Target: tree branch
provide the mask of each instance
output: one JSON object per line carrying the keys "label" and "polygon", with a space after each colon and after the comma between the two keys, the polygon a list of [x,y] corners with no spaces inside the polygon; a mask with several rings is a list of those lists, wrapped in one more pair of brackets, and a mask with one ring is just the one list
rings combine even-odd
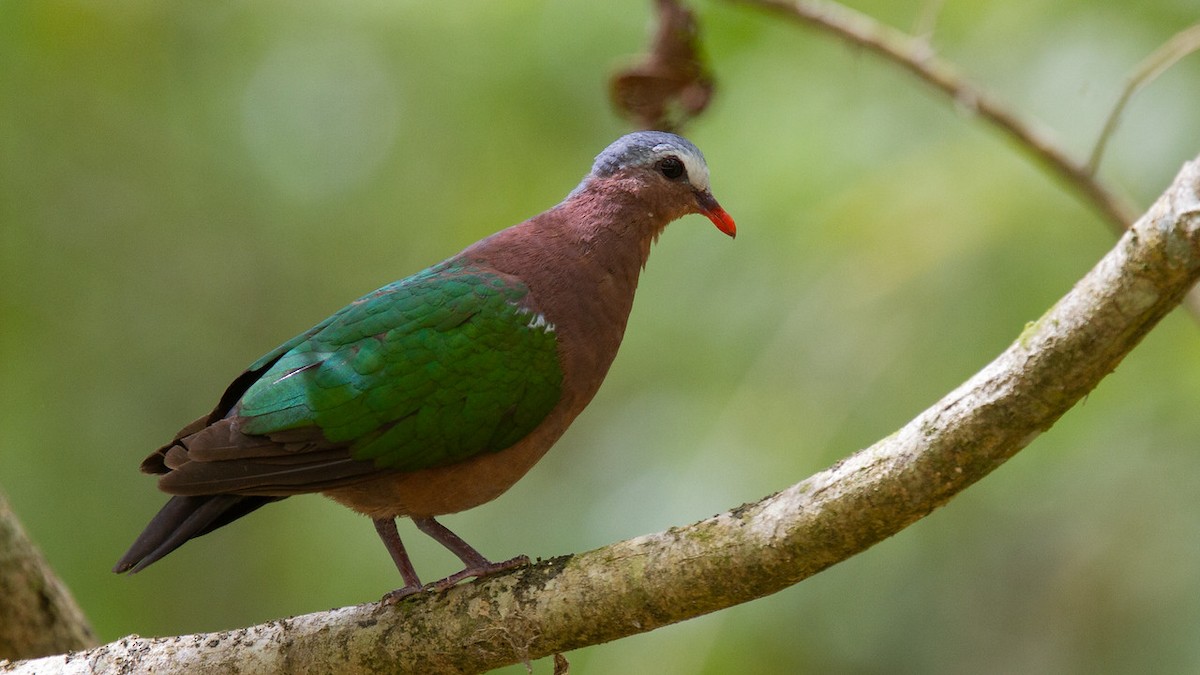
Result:
{"label": "tree branch", "polygon": [[781,590],[883,540],[932,511],[1003,463],[1044,431],[1103,378],[1173,308],[1200,276],[1200,160],[1186,165],[1172,186],[1077,285],[994,361],[896,433],[813,476],[778,493],[693,524],[554,559],[435,595],[427,593],[393,607],[373,603],[311,614],[232,631],[165,638],[131,637],[81,653],[0,666],[0,673],[97,672],[133,668],[161,673],[220,672],[475,672],[621,638],[741,603]]}
{"label": "tree branch", "polygon": [[90,647],[97,643],[94,633],[73,598],[33,543],[29,540],[5,497],[0,493],[0,659],[14,659],[29,658]]}
{"label": "tree branch", "polygon": [[[1069,186],[1102,215],[1113,232],[1120,236],[1133,220],[1137,212],[1130,203],[1103,185],[1095,175],[1100,156],[1128,96],[1132,95],[1143,79],[1155,77],[1197,47],[1195,30],[1189,29],[1177,35],[1139,67],[1140,73],[1127,88],[1101,134],[1092,156],[1086,162],[1073,159],[1048,131],[1021,117],[980,87],[959,75],[955,66],[935,56],[926,36],[916,37],[882,24],[871,17],[829,0],[729,0],[739,3],[756,6],[789,19],[833,34],[893,62],[945,94],[959,106],[974,113],[1010,138],[1032,158]],[[1186,297],[1185,307],[1195,320],[1200,321],[1200,288]],[[931,23],[923,17],[921,23]]]}
{"label": "tree branch", "polygon": [[731,0],[738,3],[757,6],[793,21],[816,27],[875,53],[905,69],[950,97],[956,104],[974,113],[1012,139],[1038,162],[1076,191],[1102,215],[1117,234],[1122,233],[1137,215],[1134,207],[1104,186],[1096,179],[1086,163],[1074,160],[1058,143],[1051,134],[1030,121],[1026,121],[989,93],[961,76],[953,65],[937,57],[926,39],[915,37],[880,23],[871,17],[829,0]]}
{"label": "tree branch", "polygon": [[1128,80],[1117,101],[1107,118],[1099,137],[1088,160],[1086,168],[1089,173],[1094,175],[1097,171],[1109,138],[1114,133],[1124,109],[1138,90],[1152,82],[1182,58],[1200,49],[1200,24],[1194,24],[1175,35],[1139,64]]}

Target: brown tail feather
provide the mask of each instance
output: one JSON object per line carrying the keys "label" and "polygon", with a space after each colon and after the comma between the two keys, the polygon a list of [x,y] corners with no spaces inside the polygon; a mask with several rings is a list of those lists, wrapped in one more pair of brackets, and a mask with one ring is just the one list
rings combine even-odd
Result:
{"label": "brown tail feather", "polygon": [[117,573],[135,573],[165,556],[189,540],[207,533],[233,521],[280,497],[239,496],[235,495],[205,495],[201,496],[176,496],[171,498],[151,521],[130,548],[112,570]]}

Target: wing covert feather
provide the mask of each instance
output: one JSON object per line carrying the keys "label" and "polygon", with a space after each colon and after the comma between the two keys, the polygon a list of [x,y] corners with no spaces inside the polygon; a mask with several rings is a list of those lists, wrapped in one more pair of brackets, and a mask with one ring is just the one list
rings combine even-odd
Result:
{"label": "wing covert feather", "polygon": [[282,355],[248,388],[234,410],[242,434],[267,436],[310,432],[324,441],[320,446],[343,446],[354,460],[371,460],[379,468],[409,471],[448,464],[511,446],[540,423],[560,398],[562,377],[554,328],[532,308],[527,288],[517,279],[453,259],[368,294],[314,328]]}

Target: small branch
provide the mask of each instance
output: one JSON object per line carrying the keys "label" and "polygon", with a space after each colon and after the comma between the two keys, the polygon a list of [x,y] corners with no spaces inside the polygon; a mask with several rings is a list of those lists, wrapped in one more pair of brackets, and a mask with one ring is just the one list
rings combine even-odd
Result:
{"label": "small branch", "polygon": [[[830,0],[729,0],[763,8],[797,22],[830,32],[847,41],[865,48],[902,67],[947,95],[960,106],[974,113],[1014,140],[1016,145],[1077,192],[1101,214],[1115,235],[1121,235],[1132,221],[1135,213],[1134,207],[1101,184],[1095,174],[1104,143],[1114,128],[1124,102],[1124,97],[1113,112],[1088,163],[1083,164],[1073,159],[1053,138],[1051,134],[1022,119],[987,92],[961,77],[953,66],[934,55],[927,36],[913,37]],[[1197,47],[1195,34],[1189,28],[1174,37],[1140,66],[1147,78],[1152,78]],[[1200,288],[1186,296],[1184,306],[1196,321],[1200,321]],[[927,21],[923,16],[919,24],[926,25]],[[1127,96],[1134,92],[1131,84]]]}
{"label": "small branch", "polygon": [[870,17],[828,0],[730,0],[765,9],[789,19],[833,33],[850,42],[873,52],[902,67],[948,96],[958,105],[974,113],[1007,135],[1036,160],[1081,195],[1104,217],[1116,234],[1122,233],[1137,216],[1132,206],[1098,182],[1086,165],[1075,160],[1044,130],[1024,120],[981,88],[960,76],[954,67],[934,54],[927,41],[884,25]]}
{"label": "small branch", "polygon": [[4,496],[0,493],[0,659],[23,659],[90,647],[98,643],[91,628],[75,601],[38,550],[28,538]]}
{"label": "small branch", "polygon": [[944,0],[925,0],[918,14],[912,30],[915,38],[928,46],[931,43],[938,17],[944,4]]}
{"label": "small branch", "polygon": [[1200,160],[1186,165],[1172,186],[1080,282],[994,361],[896,433],[813,476],[778,493],[699,522],[550,561],[452,589],[441,595],[424,594],[395,606],[369,604],[317,613],[232,631],[167,638],[131,637],[81,653],[0,666],[0,673],[148,671],[159,673],[409,672],[430,673],[478,672],[640,633],[774,593],[851,556],[902,530],[993,470],[1043,432],[1102,379],[1174,307],[1200,276]]}
{"label": "small branch", "polygon": [[1176,34],[1158,49],[1137,66],[1108,117],[1094,147],[1086,168],[1089,174],[1094,175],[1097,171],[1109,138],[1114,133],[1124,108],[1140,88],[1147,85],[1185,56],[1200,49],[1200,24],[1196,24]]}

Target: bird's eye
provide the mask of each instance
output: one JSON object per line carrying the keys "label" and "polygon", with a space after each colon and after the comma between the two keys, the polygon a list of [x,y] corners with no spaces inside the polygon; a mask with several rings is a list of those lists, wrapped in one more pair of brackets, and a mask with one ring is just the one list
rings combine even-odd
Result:
{"label": "bird's eye", "polygon": [[677,179],[685,175],[685,168],[682,161],[676,157],[672,156],[668,156],[658,162],[658,168],[663,175],[667,178],[673,180]]}

